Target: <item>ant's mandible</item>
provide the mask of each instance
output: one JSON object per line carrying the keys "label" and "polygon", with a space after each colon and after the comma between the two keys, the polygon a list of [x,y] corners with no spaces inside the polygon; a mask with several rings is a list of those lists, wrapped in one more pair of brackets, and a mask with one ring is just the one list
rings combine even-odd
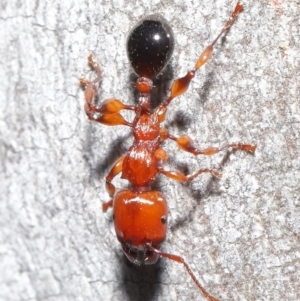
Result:
{"label": "ant's mandible", "polygon": [[[173,99],[186,92],[197,70],[210,59],[215,44],[221,36],[226,34],[239,15],[243,8],[242,3],[238,2],[229,19],[217,37],[201,54],[194,68],[183,77],[175,80],[172,86],[169,97],[152,111],[150,107],[150,95],[153,85],[152,79],[161,73],[170,60],[174,46],[174,39],[172,30],[165,19],[159,15],[150,15],[139,22],[131,31],[127,40],[127,52],[131,65],[138,77],[136,85],[139,95],[137,105],[126,105],[116,98],[104,100],[99,108],[94,103],[101,77],[100,67],[92,54],[88,58],[88,62],[91,68],[96,74],[96,78],[92,81],[84,79],[80,80],[81,85],[85,87],[85,111],[89,119],[109,126],[124,125],[132,128],[134,141],[127,153],[117,160],[114,164],[106,178],[106,188],[112,200],[102,205],[105,212],[109,207],[113,208],[115,229],[117,237],[127,258],[132,262],[138,265],[145,264],[154,264],[160,256],[182,263],[193,280],[206,298],[211,301],[219,301],[204,289],[182,257],[160,251],[159,247],[166,237],[168,210],[166,200],[161,192],[153,190],[151,186],[158,174],[162,174],[174,180],[186,183],[192,180],[202,173],[210,173],[220,179],[221,173],[212,169],[200,169],[189,175],[185,175],[178,171],[165,171],[162,166],[168,157],[166,151],[161,147],[161,143],[168,139],[175,141],[180,149],[196,155],[213,155],[227,148],[240,149],[253,154],[257,145],[237,143],[228,144],[221,148],[211,147],[204,149],[199,149],[193,146],[191,140],[188,136],[175,137],[162,127],[168,106]],[[131,188],[116,190],[112,182],[113,178],[121,172],[121,178],[126,179],[130,182]],[[135,112],[135,117],[132,122],[126,121],[119,112],[123,110],[131,110]]]}

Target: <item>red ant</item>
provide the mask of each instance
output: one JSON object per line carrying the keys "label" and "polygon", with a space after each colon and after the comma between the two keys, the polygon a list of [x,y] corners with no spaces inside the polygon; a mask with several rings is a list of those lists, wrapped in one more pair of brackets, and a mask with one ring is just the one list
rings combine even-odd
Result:
{"label": "red ant", "polygon": [[[131,127],[134,137],[134,141],[128,152],[116,161],[106,178],[106,189],[112,199],[103,205],[103,212],[112,206],[114,214],[114,224],[117,237],[127,258],[132,262],[138,265],[145,264],[154,264],[160,256],[182,263],[193,280],[206,298],[211,301],[219,301],[205,290],[182,257],[160,251],[159,247],[166,237],[168,212],[166,200],[161,192],[152,190],[151,185],[159,173],[185,184],[203,173],[210,173],[220,179],[221,173],[212,169],[200,169],[189,175],[185,175],[180,172],[164,170],[162,166],[168,157],[166,151],[161,147],[161,143],[167,139],[174,140],[180,149],[196,155],[213,155],[227,148],[240,149],[253,154],[257,145],[237,143],[228,144],[220,148],[211,147],[204,149],[198,149],[193,146],[191,140],[188,136],[175,137],[160,125],[165,119],[167,108],[171,101],[186,91],[197,70],[210,59],[215,44],[221,36],[226,34],[244,7],[239,1],[229,19],[217,37],[201,54],[194,68],[183,77],[175,80],[171,88],[170,96],[152,111],[150,107],[150,93],[153,87],[153,83],[151,79],[160,74],[168,63],[174,47],[173,32],[166,20],[159,15],[151,15],[140,21],[130,32],[127,42],[127,53],[133,69],[138,76],[136,87],[139,93],[138,105],[126,105],[117,99],[106,99],[99,108],[94,103],[101,77],[100,67],[92,54],[88,58],[88,62],[91,68],[96,74],[96,78],[91,81],[83,79],[80,80],[81,85],[85,87],[85,111],[89,119],[111,126],[124,125]],[[131,188],[116,190],[112,182],[113,178],[121,172],[121,178],[126,179],[130,182]],[[135,117],[132,122],[126,121],[119,112],[123,110],[131,110],[135,112]]]}

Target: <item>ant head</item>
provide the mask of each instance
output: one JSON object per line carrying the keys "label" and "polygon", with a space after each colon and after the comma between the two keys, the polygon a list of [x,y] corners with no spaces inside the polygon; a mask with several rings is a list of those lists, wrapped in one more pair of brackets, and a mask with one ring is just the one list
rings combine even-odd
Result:
{"label": "ant head", "polygon": [[153,251],[146,248],[144,246],[140,248],[133,248],[132,246],[128,245],[124,245],[122,246],[124,253],[129,261],[137,265],[151,265],[156,263],[159,258],[159,255]]}
{"label": "ant head", "polygon": [[131,31],[127,40],[127,54],[133,69],[138,76],[142,77],[146,77],[150,79],[159,74],[167,65],[170,59],[174,49],[174,37],[173,32],[167,21],[159,14],[155,14],[146,17],[139,22]]}
{"label": "ant head", "polygon": [[167,205],[164,197],[159,191],[150,191],[140,192],[127,189],[122,189],[117,192],[113,200],[114,224],[117,237],[123,247],[124,253],[131,262],[138,264],[152,264],[156,262],[159,256],[149,248],[148,245],[159,246],[165,239],[167,228]]}

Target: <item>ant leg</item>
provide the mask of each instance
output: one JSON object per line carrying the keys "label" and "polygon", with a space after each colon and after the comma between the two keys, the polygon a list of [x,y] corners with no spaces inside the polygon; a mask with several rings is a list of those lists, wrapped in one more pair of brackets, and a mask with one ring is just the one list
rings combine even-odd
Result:
{"label": "ant leg", "polygon": [[[205,169],[201,169],[196,171],[190,175],[185,175],[180,172],[176,171],[166,171],[159,167],[158,170],[159,173],[163,174],[171,179],[186,183],[187,182],[191,181],[199,175],[199,174],[208,172],[209,173],[210,173],[216,177],[220,178],[223,175],[215,170],[206,168]],[[167,160],[168,156],[166,152],[161,148],[159,148],[155,153],[155,157],[160,160],[165,161]]]}
{"label": "ant leg", "polygon": [[[106,178],[106,189],[110,196],[111,197],[113,197],[115,193],[115,187],[111,182],[115,176],[121,172],[122,170],[123,162],[125,158],[125,154],[124,156],[120,157],[114,164]],[[106,212],[108,208],[112,207],[113,203],[113,202],[112,198],[111,200],[107,202],[102,205],[102,209],[105,213]]]}
{"label": "ant leg", "polygon": [[105,212],[109,209],[108,208],[112,207],[113,205],[113,200],[111,200],[107,202],[102,204],[102,211]]}
{"label": "ant leg", "polygon": [[219,178],[221,178],[222,174],[215,170],[206,168],[198,170],[193,173],[189,175],[185,175],[182,173],[178,171],[166,171],[161,168],[159,168],[159,173],[163,174],[169,178],[180,182],[186,183],[191,181],[196,178],[199,174],[204,173],[210,173],[216,177]]}
{"label": "ant leg", "polygon": [[189,266],[182,257],[181,257],[177,255],[163,252],[153,247],[149,244],[147,244],[147,246],[150,250],[159,255],[163,257],[177,262],[183,264],[185,268],[197,286],[201,291],[204,296],[210,301],[220,301],[219,299],[214,297],[208,292],[207,292],[197,279],[196,277]]}
{"label": "ant leg", "polygon": [[106,189],[110,196],[111,197],[113,197],[115,193],[115,186],[111,183],[114,177],[122,171],[123,164],[124,158],[125,160],[125,155],[124,155],[118,159],[114,164],[106,178]]}
{"label": "ant leg", "polygon": [[81,78],[80,83],[85,89],[85,111],[89,119],[95,121],[102,123],[106,125],[123,125],[132,126],[132,124],[126,121],[118,112],[125,109],[136,111],[136,107],[123,104],[120,100],[116,99],[108,99],[102,102],[100,107],[95,106],[93,103],[98,93],[98,87],[101,80],[101,71],[99,63],[96,60],[93,54],[88,55],[88,64],[93,71],[95,72],[96,76],[94,80],[88,80]]}
{"label": "ant leg", "polygon": [[243,6],[241,2],[238,2],[235,8],[230,17],[221,31],[214,41],[205,49],[199,57],[197,62],[193,69],[187,72],[186,76],[185,76],[174,81],[172,86],[170,95],[168,99],[163,102],[162,106],[166,108],[172,100],[176,97],[181,95],[186,92],[192,79],[194,78],[196,71],[210,59],[213,51],[214,45],[223,34],[226,35],[230,28],[233,24],[242,10]]}
{"label": "ant leg", "polygon": [[200,155],[198,154],[207,155],[213,155],[225,149],[226,149],[230,148],[243,150],[253,154],[255,152],[256,146],[256,145],[249,144],[235,143],[227,144],[219,148],[214,147],[210,147],[205,149],[199,149],[195,148],[192,144],[192,141],[190,137],[186,135],[180,137],[176,137],[172,135],[165,129],[161,129],[160,134],[162,141],[168,139],[170,139],[176,142],[179,148],[183,150],[191,153],[195,155]]}

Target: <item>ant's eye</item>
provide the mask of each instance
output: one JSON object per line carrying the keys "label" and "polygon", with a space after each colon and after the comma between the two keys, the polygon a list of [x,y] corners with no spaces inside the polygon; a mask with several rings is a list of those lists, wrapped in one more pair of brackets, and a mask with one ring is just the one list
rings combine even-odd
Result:
{"label": "ant's eye", "polygon": [[167,220],[167,217],[165,215],[161,217],[161,220],[162,224],[166,224]]}

